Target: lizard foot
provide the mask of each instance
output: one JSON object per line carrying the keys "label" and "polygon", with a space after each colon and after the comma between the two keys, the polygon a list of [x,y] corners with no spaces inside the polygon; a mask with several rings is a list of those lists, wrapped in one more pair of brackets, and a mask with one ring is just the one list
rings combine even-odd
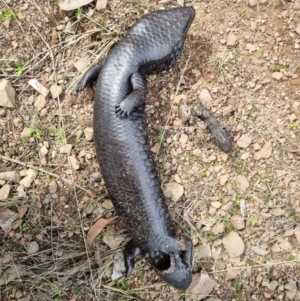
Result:
{"label": "lizard foot", "polygon": [[131,112],[130,110],[126,110],[126,108],[123,108],[122,103],[119,103],[121,104],[115,106],[115,112],[117,117],[119,118],[123,117],[127,117],[129,116]]}

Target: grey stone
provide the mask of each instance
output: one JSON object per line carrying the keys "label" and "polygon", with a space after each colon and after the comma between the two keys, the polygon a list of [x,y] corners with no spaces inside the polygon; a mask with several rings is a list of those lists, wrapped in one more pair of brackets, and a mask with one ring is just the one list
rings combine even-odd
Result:
{"label": "grey stone", "polygon": [[59,97],[59,96],[62,92],[63,91],[62,87],[55,84],[53,84],[50,88],[50,93],[51,91],[52,98],[56,98]]}
{"label": "grey stone", "polygon": [[112,281],[113,281],[123,276],[123,272],[125,271],[125,265],[124,258],[123,254],[119,253],[117,253],[114,257],[114,262],[113,271],[111,277]]}
{"label": "grey stone", "polygon": [[202,89],[204,90],[201,90],[199,98],[200,98],[200,101],[208,102],[212,100],[212,98],[208,90],[206,89]]}
{"label": "grey stone", "polygon": [[107,5],[107,0],[98,0],[96,4],[96,10],[101,10],[106,9]]}
{"label": "grey stone", "polygon": [[275,291],[276,287],[277,289],[278,283],[276,280],[272,280],[268,285],[269,286],[267,286],[269,290],[274,291]]}
{"label": "grey stone", "polygon": [[0,180],[3,180],[15,183],[18,183],[20,179],[20,175],[19,171],[15,170],[17,171],[13,171],[1,172],[0,175]]}
{"label": "grey stone", "polygon": [[43,145],[40,150],[40,153],[42,157],[47,156],[45,155],[49,152],[48,151],[47,147]]}
{"label": "grey stone", "polygon": [[300,22],[297,27],[295,29],[296,33],[300,35]]}
{"label": "grey stone", "polygon": [[71,151],[73,146],[71,145],[73,144],[67,144],[65,145],[60,147],[60,149],[59,149],[61,154],[70,154]]}
{"label": "grey stone", "polygon": [[94,0],[59,0],[58,3],[60,9],[63,10],[67,11],[74,10],[78,8],[88,4],[92,2]]}
{"label": "grey stone", "polygon": [[28,127],[24,127],[24,128],[20,135],[21,138],[30,138],[32,135],[32,133]]}
{"label": "grey stone", "polygon": [[245,228],[245,221],[244,217],[243,217],[239,215],[235,215],[231,217],[231,222],[234,227],[238,230],[241,230]]}
{"label": "grey stone", "polygon": [[275,72],[271,75],[273,76],[271,77],[279,81],[283,76],[283,73],[279,72]]}
{"label": "grey stone", "polygon": [[179,142],[183,145],[185,145],[187,143],[188,139],[188,135],[184,134],[183,133],[180,137]]}
{"label": "grey stone", "polygon": [[12,86],[10,81],[5,79],[0,82],[0,106],[8,107],[12,108],[15,107],[15,91],[13,87]]}
{"label": "grey stone", "polygon": [[46,99],[43,95],[39,95],[35,101],[34,106],[35,107],[39,110],[39,111],[45,107],[46,103]]}
{"label": "grey stone", "polygon": [[299,244],[300,242],[300,226],[297,226],[299,227],[294,229],[294,233]]}
{"label": "grey stone", "polygon": [[229,32],[228,36],[227,34],[227,38],[226,42],[227,46],[234,46],[236,44],[237,38],[232,32]]}
{"label": "grey stone", "polygon": [[212,253],[211,255],[211,250],[209,245],[207,244],[204,244],[200,245],[196,247],[195,246],[194,254],[196,259],[200,259],[204,258],[211,257]]}
{"label": "grey stone", "polygon": [[249,188],[250,184],[247,178],[243,175],[238,175],[237,180],[237,185],[240,190],[247,190]]}
{"label": "grey stone", "polygon": [[11,190],[11,185],[7,184],[5,184],[5,186],[4,184],[0,190],[0,200],[4,200],[8,198]]}
{"label": "grey stone", "polygon": [[163,190],[164,194],[167,198],[171,198],[173,202],[176,202],[180,199],[184,192],[184,190],[183,186],[175,182],[173,182],[165,184]]}
{"label": "grey stone", "polygon": [[84,129],[84,134],[87,141],[92,141],[93,139],[93,128],[89,127],[88,127]]}
{"label": "grey stone", "polygon": [[28,242],[26,245],[26,249],[29,255],[30,254],[34,254],[38,252],[39,250],[39,246],[37,242],[35,241],[31,241],[33,242]]}
{"label": "grey stone", "polygon": [[13,211],[8,208],[3,208],[5,209],[0,210],[0,226],[4,232],[8,233],[11,229],[13,223],[17,220],[19,216],[18,213],[17,213]]}
{"label": "grey stone", "polygon": [[245,249],[245,245],[242,239],[237,232],[232,231],[229,235],[222,240],[224,246],[228,252],[229,256],[232,258],[238,257],[243,254],[243,253]]}
{"label": "grey stone", "polygon": [[186,103],[184,100],[181,100],[179,104],[179,106],[178,110],[179,116],[182,120],[183,123],[187,122],[190,118],[191,116],[191,112],[190,108]]}
{"label": "grey stone", "polygon": [[284,287],[291,292],[295,293],[296,295],[297,289],[297,285],[296,281],[292,280],[290,280]]}

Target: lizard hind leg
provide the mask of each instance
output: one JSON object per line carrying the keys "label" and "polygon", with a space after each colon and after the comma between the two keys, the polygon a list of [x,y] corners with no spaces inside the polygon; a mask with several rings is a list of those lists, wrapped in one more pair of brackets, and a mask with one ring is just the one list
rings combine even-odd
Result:
{"label": "lizard hind leg", "polygon": [[132,92],[123,100],[117,105],[115,106],[115,110],[117,117],[126,117],[130,116],[133,111],[144,104],[144,100],[147,93],[147,87],[146,78],[140,73],[134,73],[131,77],[130,79],[132,87]]}
{"label": "lizard hind leg", "polygon": [[133,270],[134,269],[135,261],[137,258],[143,255],[141,249],[135,246],[134,242],[131,240],[125,247],[124,253],[125,263],[125,270],[126,268],[125,276],[128,277],[130,277],[129,276]]}

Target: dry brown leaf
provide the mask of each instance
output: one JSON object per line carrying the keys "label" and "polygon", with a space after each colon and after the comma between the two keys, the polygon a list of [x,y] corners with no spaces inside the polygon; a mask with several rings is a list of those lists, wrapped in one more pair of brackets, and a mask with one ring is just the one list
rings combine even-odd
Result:
{"label": "dry brown leaf", "polygon": [[202,300],[206,298],[212,291],[216,285],[218,283],[212,278],[210,278],[207,272],[203,270],[200,274],[194,274],[192,278],[192,282],[188,289],[187,288],[187,293],[189,296],[189,300]]}
{"label": "dry brown leaf", "polygon": [[107,244],[111,249],[116,249],[123,241],[124,243],[125,238],[122,236],[115,235],[117,234],[113,232],[114,233],[108,232],[110,233],[105,233],[103,236],[103,242]]}
{"label": "dry brown leaf", "polygon": [[21,282],[21,277],[26,274],[26,271],[24,266],[20,266],[14,265],[10,267],[1,275],[0,280],[0,286],[4,284],[6,285],[12,281],[15,281],[20,280]]}
{"label": "dry brown leaf", "polygon": [[87,243],[88,247],[91,247],[95,238],[99,235],[106,225],[110,223],[118,217],[119,216],[115,216],[107,219],[103,218],[101,218],[92,226],[88,232],[87,237]]}
{"label": "dry brown leaf", "polygon": [[263,249],[257,246],[252,246],[251,249],[253,252],[261,256],[263,256],[267,255],[270,251]]}
{"label": "dry brown leaf", "polygon": [[252,141],[252,139],[250,135],[249,134],[245,134],[241,136],[237,141],[237,145],[242,148],[245,148],[249,147]]}
{"label": "dry brown leaf", "polygon": [[49,89],[48,89],[44,86],[36,79],[35,78],[30,80],[29,79],[28,84],[31,86],[37,91],[45,97],[48,95],[49,91]]}
{"label": "dry brown leaf", "polygon": [[12,254],[6,254],[2,257],[0,257],[0,264],[5,264],[11,261],[12,259]]}

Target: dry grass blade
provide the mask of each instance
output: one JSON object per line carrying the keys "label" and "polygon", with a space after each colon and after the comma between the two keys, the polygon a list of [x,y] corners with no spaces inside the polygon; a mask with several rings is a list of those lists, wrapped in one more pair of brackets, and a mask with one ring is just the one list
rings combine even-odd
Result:
{"label": "dry grass blade", "polygon": [[76,76],[75,76],[73,80],[70,84],[68,88],[66,89],[66,93],[69,94],[71,93],[76,85],[79,81],[80,77],[93,65],[107,54],[111,47],[116,41],[116,39],[115,39],[108,38],[103,41],[102,41],[97,50],[98,55],[96,54],[94,54],[95,57],[91,63],[80,73]]}
{"label": "dry grass blade", "polygon": [[246,266],[236,267],[229,268],[225,270],[219,270],[211,271],[210,274],[222,273],[227,272],[233,270],[245,270],[250,268],[255,269],[253,268],[268,267],[284,265],[292,265],[296,263],[300,263],[300,260],[292,260],[290,261],[274,262],[270,262],[263,264],[258,264],[250,266]]}
{"label": "dry grass blade", "polygon": [[20,165],[26,167],[30,168],[43,173],[51,176],[61,180],[69,185],[74,186],[87,193],[91,195],[95,194],[94,193],[87,189],[78,185],[75,183],[59,175],[48,171],[42,168],[34,166],[30,164],[14,159],[10,158],[6,156],[0,155],[0,159],[4,160],[5,161],[9,161]]}

